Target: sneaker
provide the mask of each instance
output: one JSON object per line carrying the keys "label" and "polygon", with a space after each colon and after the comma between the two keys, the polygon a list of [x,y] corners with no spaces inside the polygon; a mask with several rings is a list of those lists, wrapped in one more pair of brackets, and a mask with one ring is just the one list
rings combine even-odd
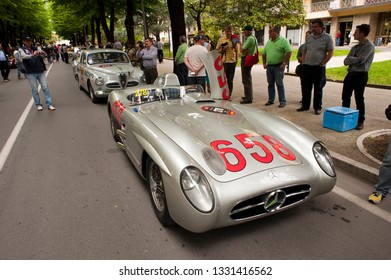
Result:
{"label": "sneaker", "polygon": [[51,111],[54,111],[55,109],[55,107],[51,105],[49,107],[48,105],[48,109]]}
{"label": "sneaker", "polygon": [[5,82],[8,82],[10,80],[8,79],[4,79]]}
{"label": "sneaker", "polygon": [[381,193],[377,192],[373,192],[368,198],[368,201],[374,204],[379,204],[384,197]]}
{"label": "sneaker", "polygon": [[37,111],[42,111],[43,109],[42,105],[37,105]]}
{"label": "sneaker", "polygon": [[281,108],[284,108],[286,105],[286,103],[279,103],[281,104],[277,107]]}

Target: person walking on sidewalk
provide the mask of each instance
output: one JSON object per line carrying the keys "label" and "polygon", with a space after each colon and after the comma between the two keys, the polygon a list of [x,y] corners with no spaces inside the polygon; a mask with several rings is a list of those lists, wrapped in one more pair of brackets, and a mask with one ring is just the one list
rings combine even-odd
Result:
{"label": "person walking on sidewalk", "polygon": [[8,58],[5,52],[1,43],[0,44],[0,68],[1,74],[2,76],[4,81],[7,82],[9,81],[8,77],[10,72],[10,70],[8,62]]}
{"label": "person walking on sidewalk", "polygon": [[[15,51],[14,49],[13,55],[15,59],[15,61],[17,68],[17,73],[18,79],[22,79],[21,75],[23,66],[23,60],[20,53],[19,48],[20,50],[19,46],[16,46]],[[24,75],[25,77],[25,74]]]}
{"label": "person walking on sidewalk", "polygon": [[42,88],[44,94],[47,107],[50,110],[54,112],[55,108],[52,104],[52,99],[50,91],[47,82],[45,74],[46,69],[43,57],[46,53],[42,51],[38,51],[37,48],[32,46],[32,38],[29,36],[25,36],[23,40],[24,45],[20,50],[21,55],[23,59],[23,64],[26,74],[29,83],[32,91],[32,94],[37,110],[42,112],[43,108],[40,99],[38,89],[38,81]]}
{"label": "person walking on sidewalk", "polygon": [[240,102],[242,104],[247,104],[252,103],[253,97],[252,75],[251,74],[252,66],[248,67],[244,65],[245,58],[247,54],[254,55],[257,51],[258,45],[257,40],[253,34],[252,35],[253,27],[251,26],[245,26],[242,30],[246,39],[244,43],[240,48],[241,56],[241,67],[242,81],[244,88],[244,93],[245,95]]}
{"label": "person walking on sidewalk", "polygon": [[352,93],[354,92],[356,106],[359,111],[358,122],[356,129],[360,130],[364,128],[365,114],[364,91],[368,81],[368,71],[369,71],[374,57],[375,49],[374,44],[367,39],[367,37],[370,31],[370,25],[366,24],[362,24],[357,26],[353,36],[359,43],[352,47],[343,64],[348,66],[348,73],[345,78],[343,83],[342,98],[342,106],[349,108],[350,106]]}
{"label": "person walking on sidewalk", "polygon": [[279,108],[282,108],[286,106],[285,90],[283,82],[284,74],[285,69],[289,62],[292,52],[291,47],[288,40],[284,38],[279,35],[280,31],[280,26],[271,26],[269,32],[270,40],[266,44],[262,54],[263,66],[266,71],[268,86],[268,102],[264,105],[269,106],[274,104],[275,96],[275,86],[277,87],[279,102]]}
{"label": "person walking on sidewalk", "polygon": [[[391,136],[388,144],[388,148],[383,160],[382,164],[380,168],[377,183],[375,186],[375,191],[368,197],[368,201],[375,204],[379,204],[391,191]],[[385,111],[386,117],[391,121],[391,103]]]}
{"label": "person walking on sidewalk", "polygon": [[311,22],[312,34],[307,39],[304,48],[302,57],[303,67],[303,90],[302,94],[303,94],[302,106],[296,110],[299,112],[308,111],[311,103],[312,87],[314,92],[313,107],[315,111],[315,115],[320,115],[322,108],[322,89],[326,83],[325,78],[326,63],[330,60],[334,53],[334,43],[332,37],[324,31],[324,22],[320,19],[316,19]]}

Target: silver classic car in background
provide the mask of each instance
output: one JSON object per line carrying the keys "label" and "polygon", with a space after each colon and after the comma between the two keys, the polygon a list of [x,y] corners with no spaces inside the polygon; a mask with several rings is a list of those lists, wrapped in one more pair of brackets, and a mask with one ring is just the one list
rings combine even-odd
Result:
{"label": "silver classic car in background", "polygon": [[[176,74],[167,74],[159,77],[154,85],[139,86],[120,91],[114,90],[108,98],[108,110],[112,134],[118,146],[124,150],[139,173],[146,179],[153,207],[159,221],[165,226],[175,223],[192,232],[203,232],[216,228],[234,225],[261,218],[299,205],[312,198],[331,191],[336,181],[336,175],[331,158],[325,146],[317,139],[302,129],[278,116],[243,105],[220,99],[207,97],[199,86],[180,86]],[[227,89],[223,78],[211,81],[212,95],[224,97]],[[207,70],[210,77],[221,77],[221,63],[215,54],[206,54],[211,56],[211,61],[216,60],[212,68],[208,62]]]}
{"label": "silver classic car in background", "polygon": [[96,103],[101,98],[107,97],[112,90],[136,86],[144,83],[143,71],[138,68],[133,67],[126,53],[120,50],[108,49],[90,49],[88,50],[81,50],[81,52],[77,54],[76,58],[72,63],[74,74],[80,89],[85,89],[89,94],[93,102]]}

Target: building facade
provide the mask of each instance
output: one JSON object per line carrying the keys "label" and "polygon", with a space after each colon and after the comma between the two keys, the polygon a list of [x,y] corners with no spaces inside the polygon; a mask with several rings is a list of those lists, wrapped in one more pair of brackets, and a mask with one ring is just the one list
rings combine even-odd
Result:
{"label": "building facade", "polygon": [[[321,18],[325,22],[326,32],[333,36],[334,41],[340,31],[341,37],[339,46],[349,45],[354,42],[353,35],[356,26],[365,23],[371,25],[371,31],[368,37],[376,46],[390,45],[391,37],[391,0],[332,0],[328,1],[320,0],[303,0],[304,7],[306,12],[306,19],[309,23],[312,19]],[[309,29],[309,24],[302,29],[301,40],[304,40],[304,33]]]}

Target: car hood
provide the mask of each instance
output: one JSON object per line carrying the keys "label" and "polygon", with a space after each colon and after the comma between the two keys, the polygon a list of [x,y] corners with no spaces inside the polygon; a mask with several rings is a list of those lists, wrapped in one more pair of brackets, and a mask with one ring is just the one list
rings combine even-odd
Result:
{"label": "car hood", "polygon": [[[304,143],[312,143],[315,139],[290,122],[266,112],[253,109],[249,107],[222,100],[198,102],[194,100],[188,101],[183,99],[150,104],[140,108],[140,112],[185,151],[216,180],[225,181],[233,180],[251,174],[283,166],[298,165],[303,163],[303,156],[298,152],[308,147]],[[224,176],[218,176],[209,169],[201,152],[203,148],[213,146],[227,162],[226,166],[233,170],[228,170]],[[311,147],[308,151],[312,154]]]}
{"label": "car hood", "polygon": [[102,64],[90,67],[90,69],[96,72],[99,72],[108,75],[124,72],[131,74],[134,72],[134,68],[132,65],[124,63],[122,64],[118,64],[104,63],[106,64]]}

